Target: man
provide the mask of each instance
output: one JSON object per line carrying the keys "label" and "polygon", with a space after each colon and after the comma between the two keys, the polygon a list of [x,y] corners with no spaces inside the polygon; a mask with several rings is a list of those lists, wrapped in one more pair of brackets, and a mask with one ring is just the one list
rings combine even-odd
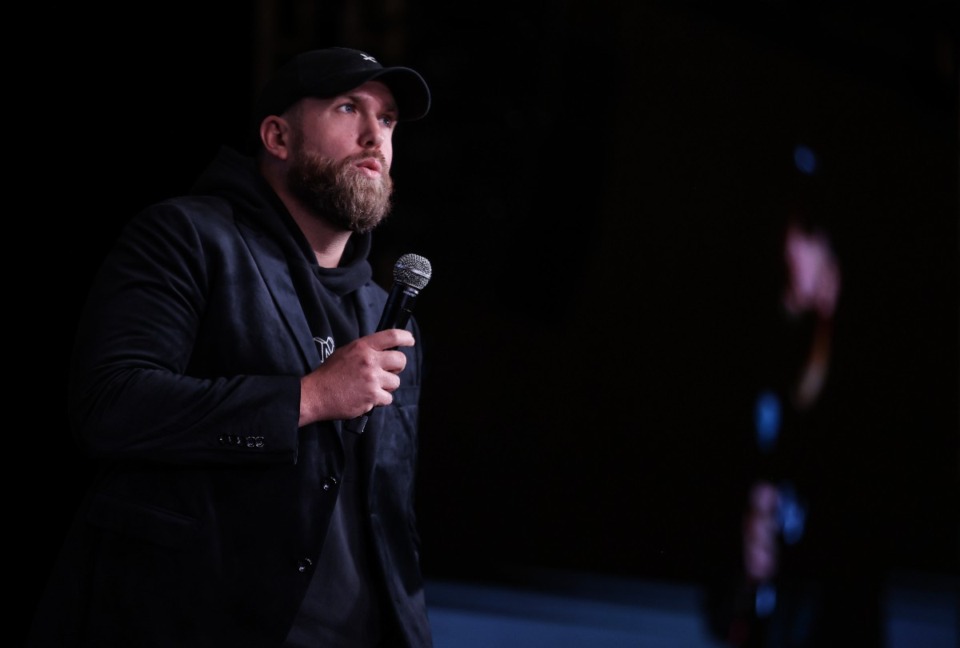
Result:
{"label": "man", "polygon": [[[371,280],[371,232],[390,210],[392,137],[397,121],[422,118],[430,108],[430,91],[420,74],[406,67],[385,68],[370,55],[347,47],[309,51],[290,60],[265,87],[255,109],[256,152],[252,158],[224,147],[189,194],[148,207],[128,224],[96,277],[78,327],[70,382],[70,422],[80,445],[104,467],[81,506],[32,627],[31,645],[218,647],[265,646],[430,646],[432,642],[424,597],[413,499],[422,354],[416,344],[417,324],[375,332],[388,293]],[[370,418],[362,431],[348,423],[365,414]]]}

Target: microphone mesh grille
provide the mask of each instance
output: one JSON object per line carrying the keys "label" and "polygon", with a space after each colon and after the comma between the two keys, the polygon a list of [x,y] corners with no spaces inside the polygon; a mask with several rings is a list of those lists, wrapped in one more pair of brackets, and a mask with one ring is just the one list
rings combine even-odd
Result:
{"label": "microphone mesh grille", "polygon": [[394,277],[395,281],[414,288],[420,290],[424,288],[430,280],[432,272],[432,268],[430,262],[425,258],[416,254],[405,254],[398,259],[394,267]]}

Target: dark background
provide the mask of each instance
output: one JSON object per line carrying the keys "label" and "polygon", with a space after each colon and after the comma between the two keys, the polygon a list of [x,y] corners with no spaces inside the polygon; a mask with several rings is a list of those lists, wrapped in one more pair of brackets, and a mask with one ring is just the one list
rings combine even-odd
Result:
{"label": "dark background", "polygon": [[[699,582],[716,568],[718,541],[736,524],[734,495],[747,469],[752,352],[770,302],[771,253],[789,198],[802,193],[834,235],[844,272],[835,371],[830,375],[840,415],[815,469],[838,489],[837,532],[878,579],[901,571],[956,575],[958,564],[960,366],[956,5],[933,0],[880,6],[779,1],[730,3],[587,0],[560,2],[194,2],[176,1],[101,9],[54,3],[28,19],[24,46],[8,79],[9,163],[18,170],[8,240],[33,261],[16,263],[15,354],[24,370],[16,382],[15,466],[29,483],[25,495],[9,490],[29,572],[22,587],[29,609],[89,474],[65,430],[65,370],[77,314],[94,269],[128,217],[150,201],[184,192],[221,143],[238,144],[263,72],[298,50],[335,44],[354,46],[421,71],[433,89],[433,111],[424,121],[402,124],[396,136],[396,210],[380,231],[375,260],[382,280],[400,253],[417,252],[432,260],[433,278],[416,305],[429,367],[424,397],[419,507],[425,572],[432,578],[498,579],[529,566]],[[791,159],[798,144],[813,148],[820,163],[815,178],[801,177]]]}

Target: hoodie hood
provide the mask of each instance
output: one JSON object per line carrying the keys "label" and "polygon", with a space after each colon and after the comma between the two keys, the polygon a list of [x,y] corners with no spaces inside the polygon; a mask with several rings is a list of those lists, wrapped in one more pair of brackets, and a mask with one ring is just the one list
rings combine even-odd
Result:
{"label": "hoodie hood", "polygon": [[276,240],[293,266],[301,266],[319,279],[326,288],[341,296],[351,293],[372,279],[372,271],[368,259],[372,244],[372,233],[352,234],[337,268],[323,268],[318,265],[313,251],[302,232],[285,206],[256,168],[254,159],[228,147],[221,147],[216,156],[198,177],[190,191],[193,195],[212,195],[224,198],[234,206],[236,217]]}

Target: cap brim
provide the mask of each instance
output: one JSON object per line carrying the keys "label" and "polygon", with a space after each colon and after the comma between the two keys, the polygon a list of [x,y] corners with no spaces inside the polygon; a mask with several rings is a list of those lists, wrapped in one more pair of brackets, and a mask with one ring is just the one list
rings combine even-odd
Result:
{"label": "cap brim", "polygon": [[354,79],[352,85],[345,87],[343,92],[356,87],[367,81],[376,80],[382,82],[391,90],[398,108],[400,121],[410,121],[420,119],[428,113],[431,103],[431,97],[428,85],[419,73],[412,69],[404,67],[392,67],[379,70],[358,73]]}
{"label": "cap brim", "polygon": [[[369,59],[351,72],[340,72],[341,68],[347,64],[340,60],[345,55],[339,50],[320,50],[304,54],[283,66],[263,88],[254,108],[254,131],[258,131],[263,119],[269,115],[280,115],[291,105],[303,97],[329,98],[346,93],[374,79],[385,84],[391,92],[396,103],[399,121],[409,121],[422,118],[430,110],[431,98],[429,88],[420,74],[411,68],[403,67],[383,67]],[[343,50],[349,56],[357,54],[351,50]],[[354,60],[348,64],[354,68],[358,66]]]}

